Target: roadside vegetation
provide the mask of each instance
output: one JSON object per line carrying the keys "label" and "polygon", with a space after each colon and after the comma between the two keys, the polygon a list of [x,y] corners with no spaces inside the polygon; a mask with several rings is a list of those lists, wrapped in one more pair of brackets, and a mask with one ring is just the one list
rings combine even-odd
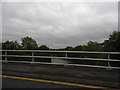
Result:
{"label": "roadside vegetation", "polygon": [[[21,39],[22,41],[23,42],[19,43],[16,41],[10,41],[2,42],[2,44],[0,44],[1,45],[3,50],[51,50],[72,51],[89,51],[106,52],[120,52],[120,31],[114,31],[110,36],[109,34],[109,38],[108,40],[104,40],[104,42],[102,43],[92,41],[88,41],[87,44],[88,45],[78,45],[74,47],[70,46],[68,46],[64,48],[56,49],[52,49],[50,48],[46,45],[41,45],[39,46],[35,40],[31,37],[29,37],[27,36]],[[71,57],[88,58],[100,58],[104,59],[108,58],[107,54],[78,54],[70,53],[66,56]],[[105,65],[109,64],[106,62],[98,61],[76,60],[71,60],[73,59],[69,60],[70,62],[80,64],[87,64],[87,65],[91,64],[94,65],[92,64],[99,65]],[[63,55],[63,53],[35,53],[36,56],[57,56],[62,57],[66,54]],[[21,52],[9,52],[6,54],[13,55],[31,55],[31,53],[27,52],[29,53]],[[14,60],[26,60],[30,61],[32,59],[30,58],[22,58],[10,57],[7,59]],[[46,59],[44,58],[38,59],[40,58],[35,58],[35,62],[36,61],[51,62],[51,58]],[[112,55],[111,53],[110,58],[113,59],[119,59],[120,61],[120,56],[118,55]],[[120,63],[116,62],[111,64],[113,66],[119,66]],[[4,55],[4,51],[2,54]],[[4,56],[3,59],[5,58]]]}
{"label": "roadside vegetation", "polygon": [[[109,34],[109,38],[108,40],[104,40],[104,42],[102,43],[92,41],[88,41],[87,44],[88,45],[78,45],[74,47],[72,46],[68,46],[64,48],[58,49],[52,49],[50,48],[46,45],[41,45],[39,46],[35,40],[31,37],[29,37],[27,36],[21,39],[22,41],[22,43],[18,43],[17,41],[9,41],[9,40],[5,42],[2,42],[2,49],[5,50],[61,50],[76,51],[102,51],[106,52],[104,51],[120,52],[120,31],[114,31],[110,36]],[[0,45],[1,47],[1,43]]]}

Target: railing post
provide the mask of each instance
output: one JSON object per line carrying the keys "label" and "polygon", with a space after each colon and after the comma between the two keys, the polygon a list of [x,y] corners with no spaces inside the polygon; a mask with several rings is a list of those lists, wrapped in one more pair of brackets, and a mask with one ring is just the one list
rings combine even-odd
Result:
{"label": "railing post", "polygon": [[68,57],[67,52],[65,52],[65,54],[66,60],[65,58],[66,61],[65,65],[63,66],[67,66],[67,63],[66,65],[67,61],[67,55]]}
{"label": "railing post", "polygon": [[7,63],[7,51],[5,51],[5,60]]}
{"label": "railing post", "polygon": [[108,54],[108,66],[107,70],[111,70],[110,61],[109,62],[110,58],[110,54]]}
{"label": "railing post", "polygon": [[[34,61],[34,57],[32,57],[32,64]],[[34,52],[32,52],[32,56],[34,56]]]}

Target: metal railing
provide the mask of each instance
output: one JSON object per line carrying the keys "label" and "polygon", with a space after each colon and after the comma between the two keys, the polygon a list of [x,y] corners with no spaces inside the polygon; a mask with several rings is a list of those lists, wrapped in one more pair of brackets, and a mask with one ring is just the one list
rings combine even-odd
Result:
{"label": "metal railing", "polygon": [[[0,61],[5,62],[17,62],[30,63],[34,63],[49,64],[61,65],[68,66],[75,66],[90,67],[100,68],[113,69],[120,69],[120,67],[119,66],[115,67],[117,66],[111,66],[112,61],[113,62],[117,62],[119,65],[120,61],[119,59],[111,59],[110,56],[113,55],[118,55],[119,57],[120,53],[120,52],[99,52],[83,51],[59,51],[43,50],[0,50],[0,51],[4,54],[0,56],[5,59]],[[68,55],[70,54],[79,54],[78,56],[82,54],[93,54],[91,55],[99,54],[103,54],[107,55],[107,58],[103,59],[99,58],[92,58],[86,57],[88,58],[80,57],[72,57]],[[103,62],[107,62],[107,65],[102,66],[100,65],[90,65],[75,63],[75,62],[75,60],[80,61],[78,60],[83,61],[96,61]],[[74,63],[60,63],[49,62],[45,62],[35,61],[35,58],[40,59],[40,58],[44,58],[44,60],[47,59],[56,59],[63,60],[69,62],[72,60],[72,62],[74,62]],[[10,57],[15,58],[31,58],[31,60],[27,61],[26,60],[22,61],[18,60],[11,60],[7,59]],[[32,53],[28,55],[24,54],[26,55],[16,55],[15,52],[19,52],[24,53],[22,52]],[[64,56],[60,56],[50,55],[51,53],[55,53],[64,54]],[[35,53],[48,53],[47,57],[46,54],[45,56],[43,55],[35,55]],[[12,53],[14,52],[14,54],[10,54]]]}

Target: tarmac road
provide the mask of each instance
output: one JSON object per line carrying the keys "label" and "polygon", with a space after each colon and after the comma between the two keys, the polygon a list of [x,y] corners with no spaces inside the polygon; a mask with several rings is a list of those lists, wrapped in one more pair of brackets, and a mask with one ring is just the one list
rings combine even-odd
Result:
{"label": "tarmac road", "polygon": [[[114,70],[108,71],[104,69],[85,68],[71,67],[56,66],[42,65],[30,64],[26,64],[8,63],[3,63],[2,66],[3,75],[20,77],[24,77],[38,79],[47,80],[45,79],[52,81],[64,82],[75,83],[76,84],[80,83],[80,85],[84,85],[88,85],[88,84],[94,87],[95,86],[101,87],[116,88],[120,88],[119,86],[120,84],[119,75],[119,71]],[[43,88],[45,87],[52,88],[75,88],[79,86],[73,86],[75,85],[70,86],[72,85],[49,83],[32,81],[28,80],[20,79],[16,79],[3,77],[3,87],[12,87],[17,86],[15,87],[30,88],[34,88],[34,87],[41,88],[39,87]],[[78,88],[86,89],[88,88],[86,88],[83,86]],[[22,83],[20,86],[19,83]],[[91,89],[94,90],[94,88]],[[90,90],[90,88],[88,89],[89,90]],[[32,85],[33,83],[33,86]]]}
{"label": "tarmac road", "polygon": [[[84,85],[79,86],[63,84],[62,82],[57,82],[61,84],[58,84],[54,83],[54,80],[53,83],[47,82],[48,80],[46,82],[40,81],[39,81],[40,80],[42,79],[28,80],[33,78],[30,78],[27,80],[22,78],[24,77],[19,77],[19,79],[17,78],[18,79],[14,78],[11,78],[11,76],[5,77],[4,76],[6,75],[3,75],[3,76],[2,80],[3,79],[2,83],[3,85],[2,86],[3,90],[6,88],[79,88],[81,90],[99,90],[99,87],[88,88],[89,86],[88,85],[84,86]],[[34,81],[37,80],[39,80],[38,81]],[[14,77],[13,75],[12,77]],[[91,85],[90,87],[92,87]],[[101,86],[100,88],[102,88]]]}

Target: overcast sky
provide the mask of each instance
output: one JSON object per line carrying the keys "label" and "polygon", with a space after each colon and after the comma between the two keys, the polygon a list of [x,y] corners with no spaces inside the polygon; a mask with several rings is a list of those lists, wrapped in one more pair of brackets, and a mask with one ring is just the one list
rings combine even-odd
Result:
{"label": "overcast sky", "polygon": [[2,39],[3,41],[10,40],[16,40],[20,43],[21,38],[28,36],[29,36],[36,40],[39,46],[40,45],[46,45],[52,48],[62,48],[68,46],[76,46],[82,44],[86,44],[89,40],[93,41],[102,42],[106,39],[108,39],[109,35],[114,31],[112,30],[118,30],[118,3],[116,2],[31,2],[33,3],[27,2],[4,2],[2,5]]}

